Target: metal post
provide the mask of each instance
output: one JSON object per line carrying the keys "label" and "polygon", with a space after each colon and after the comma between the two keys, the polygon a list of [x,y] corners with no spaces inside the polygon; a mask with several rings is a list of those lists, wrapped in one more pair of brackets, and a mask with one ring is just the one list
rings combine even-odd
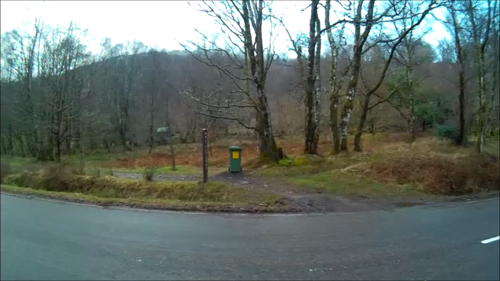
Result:
{"label": "metal post", "polygon": [[208,129],[204,128],[202,130],[202,159],[203,177],[203,181],[204,183],[208,181],[208,166],[207,147],[207,130]]}

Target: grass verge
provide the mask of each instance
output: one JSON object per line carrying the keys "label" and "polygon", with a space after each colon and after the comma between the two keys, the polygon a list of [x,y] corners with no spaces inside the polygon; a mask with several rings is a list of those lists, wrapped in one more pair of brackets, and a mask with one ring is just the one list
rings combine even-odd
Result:
{"label": "grass verge", "polygon": [[1,191],[10,194],[17,194],[52,199],[60,200],[77,203],[96,205],[106,207],[112,206],[137,208],[144,209],[165,210],[186,211],[213,212],[230,212],[253,213],[276,213],[290,211],[286,205],[262,206],[249,205],[244,203],[192,202],[179,201],[177,200],[133,198],[104,198],[92,195],[80,193],[58,192],[34,189],[1,184]]}
{"label": "grass verge", "polygon": [[42,173],[28,172],[8,175],[3,178],[2,191],[14,193],[29,194],[99,205],[120,205],[145,208],[182,210],[203,211],[254,212],[280,212],[287,211],[287,206],[282,197],[272,192],[260,191],[251,191],[243,188],[233,187],[221,182],[210,182],[206,183],[185,181],[180,182],[168,181],[147,182],[142,180],[120,179],[108,176],[84,176],[71,174],[68,167],[61,166],[56,168],[52,167],[47,169]]}

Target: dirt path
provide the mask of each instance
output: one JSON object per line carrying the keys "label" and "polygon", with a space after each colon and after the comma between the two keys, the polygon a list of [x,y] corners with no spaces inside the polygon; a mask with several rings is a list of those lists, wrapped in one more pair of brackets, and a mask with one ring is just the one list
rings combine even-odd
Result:
{"label": "dirt path", "polygon": [[[243,173],[233,173],[225,172],[209,177],[209,180],[221,181],[239,187],[256,190],[262,190],[274,192],[282,196],[293,209],[300,212],[356,212],[380,210],[391,210],[397,207],[401,207],[425,204],[425,201],[413,200],[404,200],[373,198],[369,198],[357,196],[349,196],[349,197],[332,194],[315,193],[312,189],[295,185],[277,180],[258,177],[254,175]],[[158,174],[154,176],[152,180],[198,181],[202,179],[198,176]],[[137,179],[141,179],[143,175],[134,173],[121,173],[115,172],[114,176],[122,178]]]}

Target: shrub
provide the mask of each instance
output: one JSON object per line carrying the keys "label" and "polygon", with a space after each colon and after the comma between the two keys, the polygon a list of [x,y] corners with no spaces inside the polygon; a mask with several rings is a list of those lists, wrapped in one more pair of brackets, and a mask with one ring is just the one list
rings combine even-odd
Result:
{"label": "shrub", "polygon": [[159,167],[150,165],[145,167],[144,166],[143,175],[144,180],[148,181],[152,181],[154,175],[158,169],[158,168]]}
{"label": "shrub", "polygon": [[448,125],[435,125],[434,128],[434,135],[439,138],[442,139],[451,141],[455,142],[458,140],[459,136],[459,130],[456,126]]}
{"label": "shrub", "polygon": [[73,167],[67,165],[63,163],[58,163],[56,164],[49,164],[40,171],[38,172],[32,172],[26,171],[19,174],[14,174],[9,176],[4,179],[5,183],[22,187],[32,187],[37,189],[41,189],[49,191],[68,191],[68,183],[74,176],[73,172],[72,174]]}
{"label": "shrub", "polygon": [[404,156],[392,157],[383,161],[377,161],[370,163],[366,172],[371,177],[384,181],[395,182],[398,184],[409,184],[421,186],[425,192],[433,194],[454,195],[459,195],[472,193],[482,190],[498,190],[500,184],[498,171],[499,167],[498,159],[490,156],[482,155],[474,155],[464,156],[457,158],[449,158],[437,156],[431,156],[415,154]]}
{"label": "shrub", "polygon": [[68,185],[67,183],[74,175],[72,167],[67,165],[66,163],[56,163],[58,164],[47,165],[40,176],[40,180],[39,182],[40,188],[45,190],[52,191],[68,191]]}
{"label": "shrub", "polygon": [[29,187],[34,186],[37,184],[37,180],[39,177],[36,173],[30,172],[25,172],[18,174],[14,174],[6,176],[3,180],[3,183],[10,185],[13,185],[21,187]]}
{"label": "shrub", "polygon": [[72,167],[68,166],[63,163],[59,163],[55,164],[48,164],[42,171],[37,173],[33,172],[25,172],[18,174],[14,174],[9,176],[4,179],[5,183],[22,187],[29,187],[51,191],[67,191],[68,189],[69,181],[75,176],[72,172]]}

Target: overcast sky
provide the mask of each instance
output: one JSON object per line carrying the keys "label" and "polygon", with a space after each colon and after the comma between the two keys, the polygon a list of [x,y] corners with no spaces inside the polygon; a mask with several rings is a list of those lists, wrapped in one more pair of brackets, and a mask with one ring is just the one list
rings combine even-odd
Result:
{"label": "overcast sky", "polygon": [[[52,26],[68,26],[71,21],[75,22],[82,28],[87,29],[92,40],[89,44],[90,49],[94,52],[98,50],[99,43],[102,38],[109,37],[114,44],[136,39],[141,41],[148,46],[154,46],[171,50],[182,49],[178,42],[184,42],[188,40],[195,40],[199,37],[193,28],[198,28],[209,34],[218,30],[212,19],[201,12],[197,11],[185,1],[44,1],[9,1],[1,0],[1,33],[17,28],[23,29],[33,23],[34,18],[41,16],[46,24]],[[293,35],[300,31],[307,31],[309,13],[300,11],[308,5],[309,1],[273,1],[273,12],[279,15],[283,15],[283,20]],[[445,32],[438,24],[434,24],[432,32],[428,33],[425,39],[434,45],[443,37]],[[286,35],[282,32],[275,45],[278,52],[285,52],[289,46]]]}

